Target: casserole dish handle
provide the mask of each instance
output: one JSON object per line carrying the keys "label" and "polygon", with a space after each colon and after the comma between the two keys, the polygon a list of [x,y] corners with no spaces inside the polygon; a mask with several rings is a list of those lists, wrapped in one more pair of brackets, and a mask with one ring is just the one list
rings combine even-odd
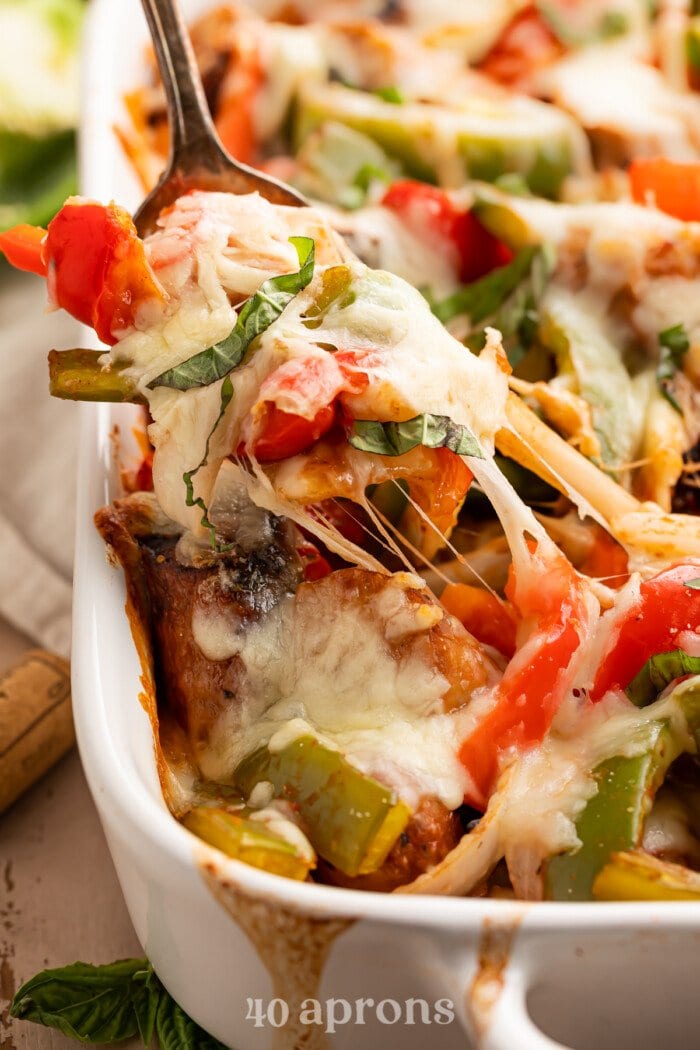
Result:
{"label": "casserole dish handle", "polygon": [[526,973],[518,967],[509,967],[505,974],[496,979],[491,987],[483,987],[478,990],[473,984],[468,995],[468,1013],[475,1045],[480,1050],[561,1050],[571,1050],[564,1045],[550,1038],[533,1022],[528,1010],[527,1001],[529,986]]}

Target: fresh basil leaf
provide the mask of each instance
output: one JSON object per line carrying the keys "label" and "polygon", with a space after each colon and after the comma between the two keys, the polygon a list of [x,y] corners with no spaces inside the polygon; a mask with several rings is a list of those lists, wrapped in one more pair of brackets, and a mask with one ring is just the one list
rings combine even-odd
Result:
{"label": "fresh basil leaf", "polygon": [[187,1016],[165,989],[147,959],[130,959],[99,966],[80,963],[39,973],[20,988],[12,1001],[9,1013],[13,1018],[27,1020],[57,1029],[68,1037],[84,1043],[99,1044],[118,1042],[140,1035],[145,1047],[149,1047],[156,1033],[160,1050],[226,1050],[225,1046],[209,1035]]}
{"label": "fresh basil leaf", "polygon": [[685,581],[684,582],[684,586],[694,590],[700,590],[700,577]]}
{"label": "fresh basil leaf", "polygon": [[230,545],[219,545],[216,536],[216,528],[210,520],[207,505],[202,497],[194,497],[193,478],[207,462],[209,454],[210,444],[213,435],[220,423],[233,396],[233,387],[229,374],[222,383],[221,392],[220,410],[215,422],[207,437],[203,457],[195,468],[183,474],[183,479],[186,489],[186,505],[190,507],[197,506],[202,510],[201,525],[210,531],[211,546],[220,552],[230,549]]}
{"label": "fresh basil leaf", "polygon": [[538,248],[534,246],[529,246],[522,249],[511,262],[464,286],[443,300],[433,305],[432,311],[443,324],[462,314],[468,315],[471,324],[475,325],[494,314],[521,282],[529,273]]}
{"label": "fresh basil leaf", "polygon": [[689,656],[682,648],[672,651],[654,655],[648,660],[627,687],[626,692],[630,700],[638,707],[644,707],[655,700],[661,691],[674,680],[690,674],[700,674],[700,657]]}
{"label": "fresh basil leaf", "polygon": [[157,1013],[162,996],[166,994],[151,965],[147,964],[145,968],[134,974],[133,1008],[139,1034],[145,1047],[150,1047],[155,1030]]}
{"label": "fresh basil leaf", "polygon": [[375,89],[374,94],[381,99],[389,103],[399,105],[405,103],[405,97],[399,88],[395,86],[389,86],[381,88]]}
{"label": "fresh basil leaf", "polygon": [[271,278],[264,282],[260,288],[242,307],[233,330],[224,340],[204,350],[155,378],[148,386],[152,389],[161,386],[182,390],[208,385],[222,378],[240,364],[250,344],[268,328],[281,314],[290,301],[309,284],[313,276],[315,259],[314,240],[308,237],[289,237],[296,250],[300,266],[299,271]]}
{"label": "fresh basil leaf", "polygon": [[160,1000],[156,1020],[156,1029],[160,1050],[226,1050],[225,1046],[202,1029],[190,1018],[165,991]]}
{"label": "fresh basil leaf", "polygon": [[677,371],[682,367],[683,359],[689,348],[690,342],[683,324],[677,324],[666,329],[659,333],[658,339],[660,350],[660,357],[656,372],[656,379],[659,390],[663,397],[680,413],[682,410],[671,389],[670,385]]}
{"label": "fresh basil leaf", "polygon": [[68,1037],[84,1042],[103,1044],[125,1040],[137,1034],[139,1029],[133,1007],[134,981],[136,975],[149,966],[145,959],[129,959],[102,966],[95,966],[79,962],[65,967],[42,971],[23,985],[14,996],[9,1012],[13,1018],[27,1020],[57,1029]]}
{"label": "fresh basil leaf", "polygon": [[420,445],[432,448],[445,447],[461,455],[484,458],[483,453],[476,439],[467,426],[456,423],[446,416],[425,413],[403,422],[381,422],[369,420],[354,420],[348,442],[356,449],[382,455],[399,456]]}

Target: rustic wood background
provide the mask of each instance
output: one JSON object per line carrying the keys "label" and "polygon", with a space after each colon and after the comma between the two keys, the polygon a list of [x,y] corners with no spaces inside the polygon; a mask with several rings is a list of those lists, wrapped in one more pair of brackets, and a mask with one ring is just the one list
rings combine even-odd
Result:
{"label": "rustic wood background", "polygon": [[[11,1021],[8,1015],[9,1000],[22,982],[41,969],[79,961],[98,963],[142,954],[124,904],[99,821],[75,749],[0,818],[0,1050],[63,1050],[80,1045],[53,1031],[31,1023]],[[0,674],[10,667],[31,644],[19,634],[0,622]],[[119,1044],[125,1050],[132,1050],[142,1044],[137,1040]]]}

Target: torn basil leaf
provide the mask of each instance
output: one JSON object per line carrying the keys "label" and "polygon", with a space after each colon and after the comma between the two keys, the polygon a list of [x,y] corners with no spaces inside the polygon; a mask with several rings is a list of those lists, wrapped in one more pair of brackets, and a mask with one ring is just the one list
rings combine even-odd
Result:
{"label": "torn basil leaf", "polygon": [[209,385],[225,376],[241,363],[248,348],[254,339],[261,335],[281,314],[290,301],[309,284],[313,276],[315,259],[314,240],[308,237],[289,237],[296,250],[300,266],[299,271],[271,278],[264,282],[260,288],[242,307],[233,330],[226,338],[160,375],[147,385],[152,389],[162,386],[182,390]]}
{"label": "torn basil leaf", "polygon": [[213,435],[220,423],[233,396],[233,386],[230,378],[227,374],[221,388],[221,397],[219,413],[207,437],[203,457],[195,468],[183,474],[183,479],[186,489],[186,505],[190,507],[197,506],[202,510],[201,525],[210,531],[211,547],[220,552],[231,549],[231,545],[220,545],[217,540],[215,527],[209,518],[208,508],[202,497],[194,497],[193,478],[207,462],[209,454],[210,444]]}
{"label": "torn basil leaf", "polygon": [[682,410],[671,389],[670,385],[677,371],[682,368],[683,358],[690,346],[690,342],[683,324],[677,324],[666,329],[659,333],[658,339],[660,350],[660,357],[656,372],[656,379],[659,390],[663,397],[680,413]]}
{"label": "torn basil leaf", "polygon": [[700,657],[689,656],[682,648],[672,651],[654,655],[648,660],[627,687],[626,692],[630,700],[638,707],[644,707],[653,702],[662,691],[672,682],[687,675],[700,673]]}
{"label": "torn basil leaf", "polygon": [[469,284],[463,286],[445,299],[433,305],[432,311],[444,324],[458,316],[466,314],[473,326],[493,315],[529,273],[538,248],[534,246],[529,246],[522,249],[511,262],[492,271],[483,277]]}
{"label": "torn basil leaf", "polygon": [[382,422],[370,420],[354,420],[348,441],[356,449],[381,455],[399,456],[420,445],[431,448],[445,447],[460,455],[485,458],[478,442],[467,426],[456,423],[447,416],[425,413],[402,422]]}
{"label": "torn basil leaf", "polygon": [[23,985],[16,993],[10,1006],[10,1016],[56,1029],[69,1038],[85,1043],[98,1044],[121,1042],[139,1035],[145,1047],[150,1047],[155,1033],[160,1050],[227,1050],[224,1046],[192,1021],[166,991],[146,958],[125,960],[98,966],[78,962],[61,968],[42,971]]}

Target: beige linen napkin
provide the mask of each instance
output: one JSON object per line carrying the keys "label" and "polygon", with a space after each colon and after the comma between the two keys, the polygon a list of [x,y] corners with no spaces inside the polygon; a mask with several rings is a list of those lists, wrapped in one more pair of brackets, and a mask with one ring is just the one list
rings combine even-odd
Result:
{"label": "beige linen napkin", "polygon": [[2,439],[0,443],[0,618],[30,637],[35,643],[67,657],[69,653],[77,432],[77,406],[49,397],[46,355],[49,349],[74,346],[78,338],[78,324],[61,312],[46,313],[46,285],[42,279],[12,272],[4,262],[0,266],[0,408]]}

